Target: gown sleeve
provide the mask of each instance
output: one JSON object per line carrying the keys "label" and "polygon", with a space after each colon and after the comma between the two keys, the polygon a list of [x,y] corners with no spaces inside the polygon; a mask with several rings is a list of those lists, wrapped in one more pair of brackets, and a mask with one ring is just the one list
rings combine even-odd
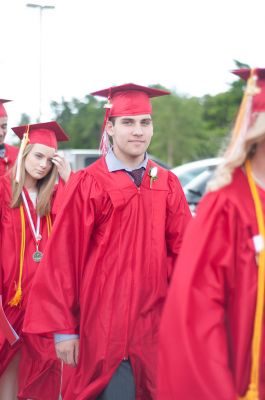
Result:
{"label": "gown sleeve", "polygon": [[3,181],[0,177],[0,295],[2,295],[3,288],[2,277],[2,244],[2,216],[3,198]]}
{"label": "gown sleeve", "polygon": [[25,318],[23,330],[28,333],[46,333],[50,332],[71,333],[77,333],[79,321],[79,290],[86,259],[89,251],[91,233],[93,229],[96,214],[102,198],[100,186],[95,182],[93,177],[82,171],[73,176],[67,186],[67,192],[60,210],[56,218],[51,235],[46,246],[43,259],[34,278]]}
{"label": "gown sleeve", "polygon": [[170,190],[168,195],[167,204],[166,232],[166,239],[168,259],[168,279],[170,280],[174,266],[178,256],[182,242],[185,230],[188,224],[191,219],[191,213],[181,186],[177,178],[169,171],[168,182]]}
{"label": "gown sleeve", "polygon": [[235,239],[238,235],[239,217],[235,207],[224,199],[218,197],[215,193],[211,193],[201,202],[197,216],[190,223],[187,229],[166,302],[161,324],[158,377],[158,391],[157,400],[183,399],[188,400],[236,400],[235,388],[229,364],[228,345],[225,316],[228,283],[233,281],[235,265]]}

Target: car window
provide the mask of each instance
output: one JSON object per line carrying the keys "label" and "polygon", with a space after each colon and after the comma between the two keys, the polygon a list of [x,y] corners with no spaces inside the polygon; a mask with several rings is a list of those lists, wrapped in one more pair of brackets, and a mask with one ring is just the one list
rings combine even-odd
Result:
{"label": "car window", "polygon": [[179,179],[182,186],[184,186],[190,181],[201,173],[205,170],[205,167],[198,167],[198,168],[187,171],[182,171],[184,172],[180,173],[177,175]]}

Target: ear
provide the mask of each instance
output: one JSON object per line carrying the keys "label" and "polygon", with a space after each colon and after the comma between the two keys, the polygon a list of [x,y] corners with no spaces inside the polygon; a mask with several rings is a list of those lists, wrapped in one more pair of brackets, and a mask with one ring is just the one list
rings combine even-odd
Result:
{"label": "ear", "polygon": [[107,133],[109,136],[113,136],[113,124],[112,122],[108,120],[106,124],[105,129]]}

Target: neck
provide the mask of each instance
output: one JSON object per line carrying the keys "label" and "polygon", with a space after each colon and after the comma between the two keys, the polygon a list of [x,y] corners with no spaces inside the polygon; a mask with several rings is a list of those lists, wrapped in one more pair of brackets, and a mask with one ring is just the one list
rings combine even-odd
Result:
{"label": "neck", "polygon": [[37,191],[37,180],[32,177],[31,176],[27,174],[26,176],[24,185],[27,190],[33,191]]}
{"label": "neck", "polygon": [[262,149],[258,147],[255,154],[251,161],[252,170],[253,176],[257,183],[261,185],[263,187],[265,187],[265,160],[264,151],[261,151]]}
{"label": "neck", "polygon": [[119,154],[113,147],[113,151],[118,160],[121,161],[124,166],[128,168],[133,169],[137,168],[144,160],[145,158],[145,154],[140,154],[142,155],[132,157],[130,156],[126,156],[122,154]]}

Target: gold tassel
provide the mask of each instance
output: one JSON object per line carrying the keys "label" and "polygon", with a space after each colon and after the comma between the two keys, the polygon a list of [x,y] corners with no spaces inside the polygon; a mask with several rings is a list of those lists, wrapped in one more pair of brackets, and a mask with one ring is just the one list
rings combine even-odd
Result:
{"label": "gold tassel", "polygon": [[22,299],[22,291],[21,287],[17,287],[16,292],[14,296],[9,302],[8,304],[12,307],[19,305]]}
{"label": "gold tassel", "polygon": [[255,384],[250,384],[248,389],[244,397],[239,397],[239,400],[259,400],[259,397],[258,390]]}
{"label": "gold tassel", "polygon": [[[12,307],[18,306],[21,302],[22,298],[22,288],[21,283],[22,285],[23,266],[24,262],[25,244],[25,218],[24,214],[23,205],[20,206],[21,224],[21,238],[20,259],[20,267],[18,284],[15,285],[15,290],[16,290],[15,294],[12,299],[7,303]],[[52,226],[51,217],[49,213],[46,217],[47,224],[48,236],[49,237],[51,232]]]}
{"label": "gold tassel", "polygon": [[[245,396],[238,398],[241,400],[260,400],[259,395],[259,366],[261,350],[262,333],[264,309],[265,283],[264,279],[265,273],[265,246],[258,255],[258,272],[257,295],[254,326],[252,341],[252,358],[250,382]],[[263,211],[261,202],[257,188],[252,175],[251,164],[248,159],[245,164],[246,173],[255,207],[259,233],[263,240],[263,247],[265,244],[265,229]]]}
{"label": "gold tassel", "polygon": [[21,142],[19,152],[17,158],[17,166],[15,180],[18,184],[19,183],[21,174],[21,166],[23,153],[26,146],[29,142],[29,126],[28,124],[27,131],[23,134],[23,138]]}
{"label": "gold tassel", "polygon": [[249,121],[246,122],[246,118],[250,118],[249,117],[247,110],[249,102],[250,101],[252,102],[253,97],[256,93],[254,89],[255,85],[255,79],[254,77],[255,73],[255,69],[252,69],[249,76],[243,98],[240,105],[239,111],[237,115],[234,127],[232,132],[232,136],[231,141],[228,148],[226,152],[226,156],[230,156],[229,155],[234,149],[237,145],[238,143],[238,139],[242,133],[242,127],[248,125]]}
{"label": "gold tassel", "polygon": [[20,261],[19,278],[18,283],[16,286],[16,290],[15,294],[11,300],[7,303],[12,307],[14,307],[21,303],[22,297],[22,286],[21,288],[23,269],[24,260],[25,246],[25,218],[24,213],[23,206],[21,203],[20,207],[21,225],[21,238],[20,257]]}

